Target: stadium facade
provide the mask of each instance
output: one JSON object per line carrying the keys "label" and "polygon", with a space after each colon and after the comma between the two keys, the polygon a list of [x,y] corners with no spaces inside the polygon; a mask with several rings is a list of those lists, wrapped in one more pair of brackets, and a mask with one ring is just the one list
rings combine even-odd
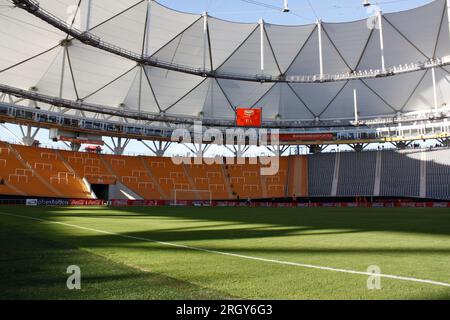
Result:
{"label": "stadium facade", "polygon": [[[168,139],[173,128],[190,126],[194,121],[202,121],[203,125],[223,128],[235,126],[236,108],[262,108],[263,127],[280,128],[288,133],[321,132],[334,132],[336,136],[321,143],[361,140],[379,142],[435,138],[446,140],[448,136],[450,48],[448,0],[437,0],[418,8],[403,12],[384,14],[377,12],[369,19],[344,23],[328,23],[319,21],[315,24],[296,26],[273,25],[262,21],[253,24],[225,21],[208,15],[177,12],[154,1],[63,0],[59,1],[2,0],[1,40],[3,44],[0,69],[3,120],[36,126],[56,127],[105,135],[149,139]],[[314,144],[316,139],[292,138],[283,144]]]}
{"label": "stadium facade", "polygon": [[[446,200],[450,199],[448,150],[397,153],[381,152],[281,158],[276,174],[270,177],[261,176],[262,166],[245,159],[241,164],[231,163],[225,158],[211,166],[186,164],[176,167],[164,155],[176,130],[183,129],[195,136],[196,124],[201,123],[200,140],[193,151],[201,157],[209,144],[218,143],[203,132],[214,127],[223,136],[228,128],[236,128],[236,110],[262,110],[261,124],[232,143],[236,159],[243,156],[254,140],[252,134],[259,135],[265,130],[276,129],[277,135],[269,133],[271,145],[267,148],[276,155],[294,145],[307,145],[312,153],[318,153],[327,145],[346,144],[361,152],[370,143],[393,143],[400,149],[417,140],[436,140],[449,147],[450,128],[448,100],[450,96],[450,0],[435,0],[424,6],[404,12],[384,14],[379,11],[368,19],[344,23],[318,22],[314,24],[297,26],[272,25],[262,20],[254,24],[225,21],[208,15],[178,12],[153,1],[63,0],[59,1],[1,0],[0,39],[3,45],[0,60],[0,121],[26,126],[22,141],[29,148],[5,143],[0,144],[1,185],[0,194],[57,198],[96,198],[173,199],[177,195],[182,198],[229,200],[250,198],[265,199],[306,197],[402,197]],[[38,128],[49,128],[52,139],[71,143],[72,153],[32,148]],[[115,156],[76,152],[83,143],[102,144],[105,136],[113,138]],[[157,157],[121,157],[130,139],[138,139],[151,149]]]}

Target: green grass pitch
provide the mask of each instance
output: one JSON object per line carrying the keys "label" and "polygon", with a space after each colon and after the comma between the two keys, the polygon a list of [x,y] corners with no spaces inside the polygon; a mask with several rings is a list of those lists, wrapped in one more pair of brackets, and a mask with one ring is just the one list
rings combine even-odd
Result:
{"label": "green grass pitch", "polygon": [[[450,299],[450,286],[401,279],[381,278],[381,290],[368,290],[367,285],[368,275],[337,272],[336,269],[364,272],[372,265],[378,266],[384,274],[450,284],[450,209],[392,209],[310,208],[195,208],[173,207],[149,208],[86,208],[0,207],[0,299]],[[78,265],[81,269],[81,290],[67,290],[66,285],[68,265]],[[305,266],[304,264],[334,269],[323,269]]]}

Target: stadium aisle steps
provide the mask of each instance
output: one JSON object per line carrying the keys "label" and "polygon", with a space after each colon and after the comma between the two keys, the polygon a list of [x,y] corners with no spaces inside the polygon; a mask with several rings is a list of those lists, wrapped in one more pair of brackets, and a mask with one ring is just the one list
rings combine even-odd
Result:
{"label": "stadium aisle steps", "polygon": [[143,156],[139,157],[140,161],[145,169],[147,173],[147,175],[151,180],[156,188],[158,192],[158,199],[168,199],[168,197],[165,193],[163,189],[161,187],[159,183],[155,177],[151,169],[148,164],[145,160],[146,157],[141,157]]}
{"label": "stadium aisle steps", "polygon": [[[16,168],[17,183],[24,192],[34,196],[57,197],[64,197],[64,194],[51,185],[50,181],[52,170],[51,164],[43,162],[38,164],[43,166],[38,166],[36,162],[32,161],[35,159],[33,153],[38,152],[38,148],[15,145],[8,145],[11,155],[15,156],[18,161],[15,166]],[[23,175],[20,174],[21,171]],[[24,179],[23,181],[20,177]]]}
{"label": "stadium aisle steps", "polygon": [[25,165],[31,170],[35,172],[37,178],[52,192],[47,195],[54,197],[79,198],[91,198],[91,193],[84,184],[82,180],[77,177],[66,165],[59,157],[55,150],[32,147],[20,146],[14,146],[13,148],[17,153],[26,163]]}
{"label": "stadium aisle steps", "polygon": [[148,172],[142,163],[141,159],[136,157],[106,155],[102,155],[102,160],[104,160],[105,166],[109,170],[111,174],[115,175],[118,181],[119,181],[142,198],[145,199],[160,200],[160,193],[155,185],[155,183],[149,176]]}
{"label": "stadium aisle steps", "polygon": [[232,187],[231,180],[230,182],[230,177],[229,173],[225,164],[221,164],[220,167],[225,184],[226,189],[228,194],[229,199],[236,199],[236,196]]}

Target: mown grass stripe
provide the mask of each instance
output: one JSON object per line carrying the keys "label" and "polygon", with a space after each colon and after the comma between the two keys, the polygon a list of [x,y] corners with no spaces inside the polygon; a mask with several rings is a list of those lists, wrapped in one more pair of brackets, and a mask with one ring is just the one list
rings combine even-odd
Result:
{"label": "mown grass stripe", "polygon": [[[251,256],[231,253],[215,250],[206,249],[202,248],[167,242],[141,237],[131,236],[98,229],[85,227],[73,224],[47,220],[28,216],[5,213],[0,213],[0,215],[8,216],[31,220],[53,224],[90,231],[102,234],[110,235],[128,239],[138,240],[141,241],[155,243],[162,245],[208,253],[213,254],[263,262],[298,267],[334,272],[368,276],[374,276],[374,273],[322,266],[285,261]],[[450,283],[441,282],[430,280],[387,274],[378,274],[377,276],[384,278],[413,282],[445,287],[450,287]]]}

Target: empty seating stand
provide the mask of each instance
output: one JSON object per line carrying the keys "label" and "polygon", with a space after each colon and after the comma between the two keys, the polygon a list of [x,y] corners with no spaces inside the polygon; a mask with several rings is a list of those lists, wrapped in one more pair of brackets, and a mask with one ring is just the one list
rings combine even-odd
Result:
{"label": "empty seating stand", "polygon": [[119,156],[105,155],[103,158],[109,165],[121,183],[125,185],[139,195],[144,199],[151,199],[156,200],[162,198],[161,194],[158,190],[157,186],[150,173],[145,166],[140,157]]}
{"label": "empty seating stand", "polygon": [[2,143],[0,146],[1,150],[0,159],[0,165],[4,165],[1,171],[4,180],[9,189],[13,189],[12,195],[18,194],[45,197],[86,198],[90,198],[90,192],[80,179],[77,178],[58,158],[57,153],[53,150],[13,145],[15,146]]}
{"label": "empty seating stand", "polygon": [[309,195],[312,197],[327,197],[331,196],[336,156],[334,153],[324,153],[322,154],[312,155],[308,157],[308,183]]}
{"label": "empty seating stand", "polygon": [[339,176],[337,192],[337,196],[374,196],[374,188],[377,156],[377,152],[369,151],[367,152],[344,152],[340,154]]}
{"label": "empty seating stand", "polygon": [[189,173],[193,181],[196,190],[203,190],[208,192],[198,192],[200,199],[209,200],[206,198],[210,196],[209,191],[213,195],[215,199],[222,200],[227,200],[231,198],[228,190],[226,177],[224,177],[221,164],[193,164],[189,166]]}
{"label": "empty seating stand", "polygon": [[427,152],[426,158],[427,162],[426,171],[426,181],[427,197],[434,199],[450,200],[450,149],[443,149],[441,150],[432,150]]}
{"label": "empty seating stand", "polygon": [[420,167],[421,151],[385,151],[381,153],[381,173],[380,196],[412,197],[420,197]]}
{"label": "empty seating stand", "polygon": [[[171,158],[163,157],[144,157],[144,161],[147,167],[155,179],[164,195],[164,199],[168,199],[173,200],[175,197],[175,190],[180,191],[182,190],[189,191],[194,189],[190,182],[182,165],[178,165],[173,162]],[[189,192],[185,192],[183,198],[190,197],[195,197],[195,194],[190,194]]]}
{"label": "empty seating stand", "polygon": [[228,158],[225,165],[225,169],[229,177],[230,186],[235,197],[241,199],[255,199],[264,198],[264,191],[262,187],[260,171],[260,166],[257,164],[252,164],[248,158],[244,158],[238,159]]}
{"label": "empty seating stand", "polygon": [[[293,165],[292,157],[281,157],[277,174],[266,176],[261,174],[262,167],[266,165],[252,163],[249,159],[228,158],[225,164],[197,164],[193,161],[189,164],[177,164],[169,157],[139,157],[119,156],[56,150],[7,144],[0,141],[0,195],[69,198],[92,198],[88,184],[113,184],[120,183],[144,199],[174,199],[177,192],[177,200],[200,200],[261,199],[282,198],[286,196],[292,196],[293,182],[304,181],[305,186],[310,190],[301,196],[319,197],[340,196],[373,196],[375,192],[375,185],[379,186],[380,196],[411,197],[425,196],[431,199],[450,200],[450,149],[365,152],[343,152],[337,157],[335,153],[312,155],[302,159],[305,164],[302,170]],[[307,187],[305,177],[300,177],[307,171]]]}
{"label": "empty seating stand", "polygon": [[86,153],[67,151],[60,151],[60,153],[69,166],[71,166],[77,174],[81,177],[86,179],[89,183],[94,184],[114,184],[116,181],[116,176],[111,173],[105,165],[98,154],[90,153]]}

